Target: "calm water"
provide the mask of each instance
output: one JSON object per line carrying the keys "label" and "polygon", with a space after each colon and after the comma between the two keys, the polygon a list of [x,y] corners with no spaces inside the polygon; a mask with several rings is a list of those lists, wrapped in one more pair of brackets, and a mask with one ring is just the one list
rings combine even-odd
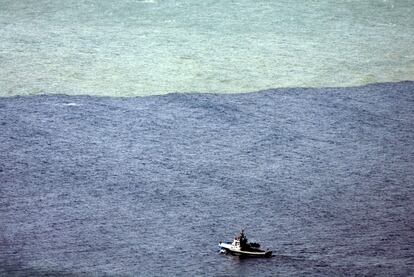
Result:
{"label": "calm water", "polygon": [[51,0],[29,1],[0,0],[0,95],[66,94],[109,95],[121,96],[161,94],[171,92],[248,92],[271,88],[286,87],[308,87],[345,86],[414,79],[414,4],[412,0],[356,0],[338,1],[264,0],[202,1],[180,0],[127,0],[121,1],[107,0],[95,1]]}
{"label": "calm water", "polygon": [[[282,89],[237,95],[213,94],[177,94],[136,98],[124,98],[77,96],[37,96],[0,98],[0,275],[74,275],[87,274],[108,275],[119,274],[145,276],[197,275],[230,276],[320,275],[324,276],[361,275],[408,276],[414,267],[414,82],[402,82],[341,89]],[[243,226],[251,238],[274,250],[274,257],[269,259],[242,259],[218,254],[218,241],[232,238]]]}

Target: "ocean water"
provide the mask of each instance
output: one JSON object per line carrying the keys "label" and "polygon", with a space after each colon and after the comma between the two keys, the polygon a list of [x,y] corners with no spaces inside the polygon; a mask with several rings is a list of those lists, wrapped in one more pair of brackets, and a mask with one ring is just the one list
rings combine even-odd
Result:
{"label": "ocean water", "polygon": [[[111,97],[50,95],[0,98],[0,276],[113,276],[356,276],[412,276],[414,264],[414,82],[399,82],[348,88],[312,89],[277,89],[245,94],[171,94],[159,96],[116,98]],[[248,237],[273,250],[274,256],[268,259],[243,259],[218,254],[218,241],[231,239],[244,227]]]}
{"label": "ocean water", "polygon": [[[408,276],[414,273],[414,5],[411,0],[278,1],[256,0],[200,1],[182,0],[20,1],[0,0],[0,276],[355,276]],[[244,259],[218,254],[218,242],[232,239],[243,227],[250,238],[273,250],[274,256],[269,259]]]}
{"label": "ocean water", "polygon": [[0,96],[47,94],[126,96],[136,96],[182,92],[206,92],[229,93],[248,92],[281,87],[344,87],[372,83],[414,80],[414,5],[412,0],[378,0],[310,1],[288,0],[273,1],[265,0],[192,1],[188,0],[126,0],[122,1],[104,0],[66,1],[58,0],[22,1],[0,0]]}

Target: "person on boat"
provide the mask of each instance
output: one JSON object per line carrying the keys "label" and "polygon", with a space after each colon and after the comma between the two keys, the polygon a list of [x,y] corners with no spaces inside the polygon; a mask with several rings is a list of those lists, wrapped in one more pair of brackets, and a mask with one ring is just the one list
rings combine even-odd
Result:
{"label": "person on boat", "polygon": [[243,249],[246,248],[247,244],[247,239],[245,235],[244,234],[244,229],[242,229],[242,230],[239,237],[240,242],[240,246],[242,250]]}
{"label": "person on boat", "polygon": [[242,229],[241,233],[237,236],[234,238],[237,240],[242,240],[243,237],[244,239],[244,230]]}

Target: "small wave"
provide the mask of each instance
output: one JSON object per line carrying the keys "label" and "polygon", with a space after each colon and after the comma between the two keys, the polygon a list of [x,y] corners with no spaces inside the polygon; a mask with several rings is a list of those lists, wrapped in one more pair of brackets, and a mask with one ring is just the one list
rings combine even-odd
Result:
{"label": "small wave", "polygon": [[58,106],[80,106],[82,105],[77,103],[71,102],[69,103],[65,103],[55,104]]}
{"label": "small wave", "polygon": [[141,0],[137,2],[143,3],[147,3],[156,4],[158,3],[157,0]]}

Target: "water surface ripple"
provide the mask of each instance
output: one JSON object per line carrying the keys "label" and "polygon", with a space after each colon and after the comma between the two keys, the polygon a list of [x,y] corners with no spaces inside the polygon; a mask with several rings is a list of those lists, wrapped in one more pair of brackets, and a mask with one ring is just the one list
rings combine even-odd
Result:
{"label": "water surface ripple", "polygon": [[414,6],[412,0],[324,1],[280,0],[276,1],[260,0],[204,1],[190,0],[87,0],[81,1],[65,0],[12,1],[1,0],[0,8],[0,96],[51,94],[126,96],[138,96],[179,92],[206,92],[229,93],[248,92],[279,87],[324,87],[353,86],[371,83],[414,80]]}
{"label": "water surface ripple", "polygon": [[[76,275],[87,274],[109,275],[118,274],[148,276],[195,275],[229,276],[320,275],[331,276],[368,275],[407,276],[413,268],[414,246],[414,82],[400,82],[348,88],[304,89],[280,89],[237,95],[197,94],[174,94],[136,98],[121,98],[59,95],[0,98],[0,275]],[[217,242],[231,238],[244,226],[248,235],[274,251],[274,257],[269,259],[241,259],[217,254]]]}

